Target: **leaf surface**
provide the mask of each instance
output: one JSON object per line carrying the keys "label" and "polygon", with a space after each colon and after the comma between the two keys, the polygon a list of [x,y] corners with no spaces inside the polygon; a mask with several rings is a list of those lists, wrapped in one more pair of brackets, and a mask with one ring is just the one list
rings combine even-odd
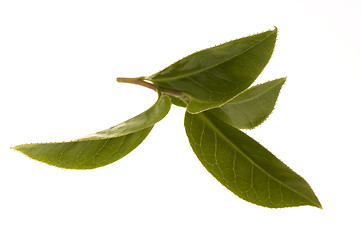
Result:
{"label": "leaf surface", "polygon": [[196,113],[222,105],[245,89],[251,85],[267,64],[273,52],[277,34],[277,29],[231,41],[227,43],[219,45],[215,47],[203,50],[190,55],[178,61],[161,71],[149,77],[148,80],[152,81],[156,85],[184,92],[190,99],[187,109],[187,112]]}
{"label": "leaf surface", "polygon": [[171,104],[170,97],[163,95],[159,95],[157,102],[149,109],[133,118],[110,128],[70,142],[45,143],[25,144],[13,148],[32,158],[51,165],[63,168],[76,169],[91,169],[107,165],[125,156],[139,145],[146,137],[156,123],[166,116],[170,109]]}
{"label": "leaf surface", "polygon": [[245,200],[258,205],[273,208],[290,207],[294,206],[309,205],[321,208],[321,205],[314,193],[306,181],[294,172],[271,153],[257,142],[241,131],[223,122],[207,112],[197,114],[185,113],[185,126],[187,135],[191,146],[199,159],[204,166],[216,179],[236,195]]}
{"label": "leaf surface", "polygon": [[276,103],[281,88],[285,81],[285,78],[281,78],[261,84],[255,86],[245,90],[238,95],[233,99],[220,107],[209,110],[213,115],[227,123],[232,126],[236,128],[243,129],[251,129],[257,126],[267,119],[267,118],[272,112]]}

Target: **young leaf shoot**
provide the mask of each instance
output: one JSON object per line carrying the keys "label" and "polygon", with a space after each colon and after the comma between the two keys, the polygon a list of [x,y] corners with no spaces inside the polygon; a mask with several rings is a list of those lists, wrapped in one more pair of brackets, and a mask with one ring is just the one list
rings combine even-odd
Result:
{"label": "young leaf shoot", "polygon": [[158,94],[158,99],[152,107],[137,116],[110,128],[69,142],[24,144],[12,148],[34,159],[60,168],[77,169],[93,169],[107,165],[125,156],[138,146],[147,136],[155,124],[167,115],[172,104],[185,108],[184,126],[191,147],[202,164],[220,183],[239,197],[251,203],[270,208],[278,208],[308,205],[322,208],[320,202],[307,182],[259,143],[239,129],[253,129],[266,120],[273,110],[281,88],[286,79],[281,78],[250,87],[267,64],[273,52],[277,35],[277,28],[265,32],[238,39],[194,53],[178,61],[164,69],[148,77],[128,78],[117,78],[118,82],[135,84],[155,90]]}

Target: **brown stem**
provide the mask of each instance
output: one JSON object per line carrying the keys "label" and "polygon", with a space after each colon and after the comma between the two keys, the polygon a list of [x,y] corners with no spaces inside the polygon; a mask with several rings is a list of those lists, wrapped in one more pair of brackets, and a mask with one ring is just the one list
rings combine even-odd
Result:
{"label": "brown stem", "polygon": [[145,87],[146,87],[155,91],[157,91],[157,88],[159,88],[162,93],[176,97],[181,98],[187,101],[189,101],[189,99],[186,95],[185,97],[181,91],[160,87],[158,87],[150,83],[140,79],[136,78],[117,78],[117,81],[121,83],[129,83],[139,85]]}
{"label": "brown stem", "polygon": [[155,91],[156,91],[156,87],[152,84],[136,78],[117,78],[117,81],[123,83],[129,83],[139,85],[145,87],[146,87]]}

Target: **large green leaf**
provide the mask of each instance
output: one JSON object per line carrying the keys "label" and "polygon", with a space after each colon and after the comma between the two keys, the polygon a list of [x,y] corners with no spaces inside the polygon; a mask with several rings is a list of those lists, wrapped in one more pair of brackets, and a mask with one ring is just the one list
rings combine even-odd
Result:
{"label": "large green leaf", "polygon": [[32,158],[48,164],[63,168],[76,169],[91,169],[103,166],[111,163],[125,156],[139,145],[147,136],[156,122],[160,121],[170,111],[171,102],[169,97],[164,95],[159,95],[157,102],[149,109],[137,116],[133,118],[108,129],[90,135],[73,141],[67,142],[31,144],[23,144],[13,148]]}
{"label": "large green leaf", "polygon": [[321,208],[321,205],[314,193],[306,181],[284,164],[265,148],[241,131],[223,122],[207,112],[197,114],[185,113],[185,129],[191,145],[196,155],[204,166],[217,180],[234,193],[243,199],[258,205],[273,208],[289,207],[293,206],[308,205],[315,206]]}
{"label": "large green leaf", "polygon": [[250,88],[242,92],[233,99],[224,105],[220,107],[209,110],[212,114],[220,119],[236,128],[245,129],[250,129],[255,127],[262,123],[269,116],[273,110],[281,88],[285,81],[285,78],[281,78],[258,85]]}
{"label": "large green leaf", "polygon": [[178,61],[161,71],[147,78],[156,85],[184,92],[185,95],[190,98],[187,111],[192,113],[196,113],[222,105],[251,85],[267,64],[273,52],[277,34],[277,29],[239,39],[211,48],[200,51],[190,55]]}

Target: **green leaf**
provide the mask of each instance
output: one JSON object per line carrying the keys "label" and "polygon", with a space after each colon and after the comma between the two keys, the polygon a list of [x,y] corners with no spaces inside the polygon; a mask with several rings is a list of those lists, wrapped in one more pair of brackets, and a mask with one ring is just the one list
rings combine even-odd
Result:
{"label": "green leaf", "polygon": [[216,108],[209,110],[213,115],[234,127],[242,129],[251,129],[257,126],[263,122],[270,115],[273,110],[280,91],[282,86],[286,80],[285,78],[281,78],[258,85],[250,88],[242,92],[233,99],[224,105],[219,108]]}
{"label": "green leaf", "polygon": [[23,144],[13,148],[32,158],[51,165],[63,168],[76,169],[91,169],[107,165],[125,156],[134,149],[144,140],[151,130],[155,123],[156,123],[166,116],[170,109],[171,103],[170,98],[164,95],[160,95],[157,101],[150,109],[131,119],[110,128],[70,142],[48,143]]}
{"label": "green leaf", "polygon": [[273,52],[277,34],[277,29],[276,29],[239,39],[211,48],[200,51],[190,55],[178,61],[161,71],[147,78],[156,85],[183,92],[190,100],[186,110],[191,113],[197,113],[209,109],[221,106],[251,85],[267,64]]}
{"label": "green leaf", "polygon": [[187,107],[187,102],[184,100],[180,98],[174,96],[168,95],[171,99],[172,104],[173,104],[180,107]]}
{"label": "green leaf", "polygon": [[273,208],[290,207],[294,206],[309,205],[321,208],[321,205],[314,193],[306,181],[284,164],[265,148],[241,131],[223,122],[207,112],[197,114],[185,113],[185,124],[186,132],[193,150],[203,165],[215,178],[236,195],[245,200],[258,205]]}

